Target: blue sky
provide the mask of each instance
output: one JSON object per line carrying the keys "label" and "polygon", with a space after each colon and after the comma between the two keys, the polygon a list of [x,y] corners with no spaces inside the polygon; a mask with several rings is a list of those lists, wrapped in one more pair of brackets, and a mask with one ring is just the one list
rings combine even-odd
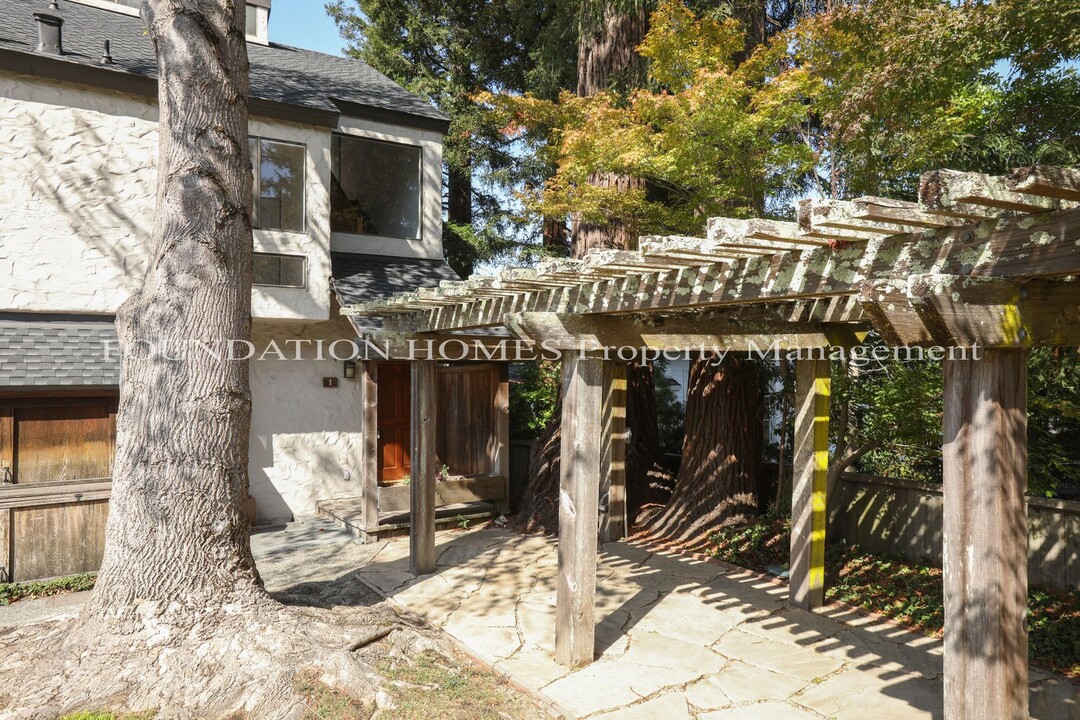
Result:
{"label": "blue sky", "polygon": [[270,41],[341,56],[344,44],[333,21],[325,11],[325,4],[323,0],[273,0],[269,25]]}

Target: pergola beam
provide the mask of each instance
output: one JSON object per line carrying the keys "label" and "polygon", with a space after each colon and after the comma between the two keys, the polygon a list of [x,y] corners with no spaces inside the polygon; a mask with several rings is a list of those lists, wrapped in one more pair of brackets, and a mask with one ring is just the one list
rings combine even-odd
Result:
{"label": "pergola beam", "polygon": [[1058,345],[1078,345],[1080,341],[1080,279],[1074,278],[1029,280],[1024,282],[990,277],[971,277],[955,275],[929,274],[910,276],[906,291],[868,286],[860,297],[876,328],[886,341],[896,346],[927,345],[970,347],[1028,347],[1038,341]]}
{"label": "pergola beam", "polygon": [[451,305],[388,320],[396,329],[424,331],[501,325],[506,314],[514,312],[553,311],[583,314],[611,314],[673,311],[691,308],[858,295],[866,282],[880,282],[905,291],[907,276],[932,270],[944,274],[1012,278],[1064,276],[1080,272],[1080,209],[1029,218],[1004,218],[970,226],[943,228],[928,234],[890,236],[871,240],[864,247],[818,248],[800,253],[743,258],[727,264],[591,280],[575,287]]}
{"label": "pergola beam", "polygon": [[929,211],[970,213],[972,204],[997,211],[1009,211],[1025,213],[1036,213],[1059,209],[1062,204],[1056,199],[1018,192],[1011,188],[1005,177],[949,170],[939,170],[924,174],[920,180],[919,197],[920,204]]}
{"label": "pergola beam", "polygon": [[772,348],[822,347],[835,344],[852,344],[861,341],[858,333],[866,328],[858,323],[829,324],[793,317],[783,308],[743,308],[671,317],[588,316],[554,313],[520,313],[507,316],[507,326],[520,337],[529,339],[547,349],[572,350],[585,352],[614,351],[627,348],[656,350],[698,348],[766,353]]}
{"label": "pergola beam", "polygon": [[1006,175],[1007,188],[1019,193],[1076,202],[1080,202],[1080,171],[1074,168],[1048,167],[1021,167]]}

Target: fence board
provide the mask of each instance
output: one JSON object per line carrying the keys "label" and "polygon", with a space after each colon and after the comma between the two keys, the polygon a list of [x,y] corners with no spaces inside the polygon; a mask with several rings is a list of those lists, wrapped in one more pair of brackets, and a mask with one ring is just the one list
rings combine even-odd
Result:
{"label": "fence board", "polygon": [[[866,551],[938,564],[942,563],[943,521],[942,489],[902,480],[849,473],[838,481],[831,507],[829,542],[840,541],[859,546]],[[1029,577],[1031,585],[1080,590],[1080,502],[1028,497],[1029,546]]]}

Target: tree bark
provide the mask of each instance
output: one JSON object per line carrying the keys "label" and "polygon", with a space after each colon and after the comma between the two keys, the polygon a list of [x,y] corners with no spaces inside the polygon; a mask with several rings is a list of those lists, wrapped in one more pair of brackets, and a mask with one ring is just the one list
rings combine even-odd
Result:
{"label": "tree bark", "polygon": [[[160,112],[157,205],[147,271],[140,288],[119,308],[116,321],[122,358],[115,467],[103,565],[88,608],[88,616],[108,617],[143,600],[211,608],[263,597],[248,543],[249,524],[245,515],[250,407],[247,362],[228,359],[229,340],[250,340],[252,251],[251,209],[251,167],[248,152],[248,61],[243,26],[243,7],[223,2],[194,5],[176,0],[146,0],[142,14],[158,54]],[[198,350],[198,342],[214,352]]]}
{"label": "tree bark", "polygon": [[711,532],[726,524],[747,518],[757,513],[756,486],[761,463],[763,394],[759,367],[754,360],[728,356],[718,363],[713,356],[698,357],[692,364],[688,383],[685,436],[680,469],[669,504],[645,523],[645,530],[657,539],[691,547],[703,544]]}
{"label": "tree bark", "polygon": [[[636,50],[647,34],[648,20],[645,3],[634,3],[635,7],[628,10],[611,3],[605,3],[600,17],[590,20],[587,12],[582,20],[586,28],[580,36],[578,46],[578,76],[577,95],[585,97],[609,90],[623,91],[642,85],[643,77],[641,59]],[[581,257],[592,248],[631,249],[637,244],[634,230],[621,218],[611,218],[602,223],[589,222],[576,215],[572,221],[572,235],[573,257]],[[589,182],[596,187],[614,188],[621,192],[644,189],[644,179],[611,172],[598,172],[591,176]]]}

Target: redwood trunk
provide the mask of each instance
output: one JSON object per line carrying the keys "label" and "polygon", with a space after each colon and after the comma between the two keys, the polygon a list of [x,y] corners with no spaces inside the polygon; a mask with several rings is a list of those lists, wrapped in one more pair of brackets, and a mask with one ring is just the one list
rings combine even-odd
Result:
{"label": "redwood trunk", "polygon": [[695,547],[705,542],[711,532],[725,524],[752,516],[757,510],[756,487],[762,452],[762,386],[759,366],[751,359],[729,356],[718,362],[712,355],[696,359],[691,366],[687,391],[686,428],[680,469],[672,496],[667,506],[647,523],[646,530],[657,539]]}
{"label": "redwood trunk", "polygon": [[146,0],[141,11],[158,56],[160,124],[156,213],[146,274],[140,287],[119,309],[116,320],[122,357],[116,457],[104,559],[88,611],[89,616],[120,616],[146,600],[156,604],[157,612],[199,613],[264,597],[249,547],[249,522],[245,515],[250,417],[248,364],[227,357],[228,340],[250,340],[252,251],[251,208],[251,167],[248,155],[248,73],[243,4]]}

